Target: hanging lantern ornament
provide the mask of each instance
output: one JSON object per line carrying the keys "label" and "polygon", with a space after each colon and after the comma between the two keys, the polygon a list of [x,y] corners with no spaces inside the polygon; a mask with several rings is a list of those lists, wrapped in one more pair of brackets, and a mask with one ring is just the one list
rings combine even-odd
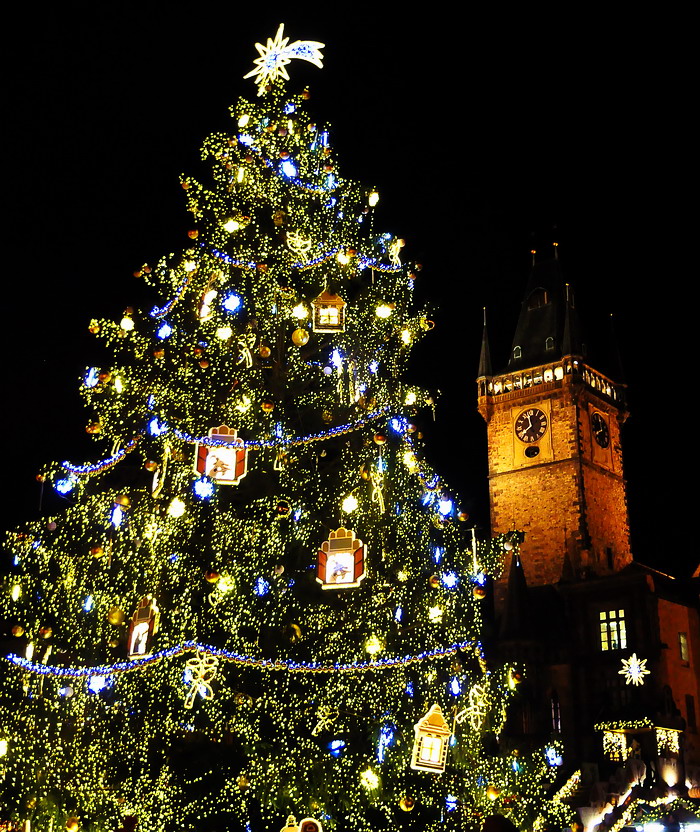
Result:
{"label": "hanging lantern ornament", "polygon": [[322,589],[339,589],[359,586],[365,575],[365,547],[361,540],[356,539],[353,531],[342,527],[330,533],[328,540],[323,542],[322,546],[318,553],[316,580],[322,585]]}
{"label": "hanging lantern ornament", "polygon": [[196,473],[210,478],[223,485],[237,485],[247,472],[248,451],[241,440],[237,438],[237,432],[224,425],[210,429],[208,437],[213,440],[212,444],[196,442],[194,468]]}
{"label": "hanging lantern ornament", "polygon": [[324,290],[316,299],[312,301],[313,313],[313,331],[320,333],[328,333],[341,332],[345,331],[345,308],[347,304],[339,295],[330,293],[328,290]]}
{"label": "hanging lantern ornament", "polygon": [[143,597],[132,617],[127,637],[128,653],[130,659],[144,658],[150,655],[153,639],[159,628],[160,612],[154,597],[150,594]]}
{"label": "hanging lantern ornament", "polygon": [[441,773],[445,771],[446,757],[451,730],[444,717],[439,704],[434,704],[425,716],[415,724],[414,729],[416,735],[413,748],[411,767],[416,770],[434,773]]}

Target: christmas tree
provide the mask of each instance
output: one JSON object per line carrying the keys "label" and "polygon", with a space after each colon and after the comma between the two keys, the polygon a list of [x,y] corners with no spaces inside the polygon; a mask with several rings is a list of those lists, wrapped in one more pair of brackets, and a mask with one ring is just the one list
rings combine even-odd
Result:
{"label": "christmas tree", "polygon": [[232,107],[233,130],[207,138],[202,157],[212,166],[212,185],[182,178],[193,223],[187,249],[137,273],[159,294],[156,305],[143,313],[127,308],[120,321],[93,320],[89,328],[107,347],[105,364],[87,368],[80,388],[91,414],[87,429],[100,444],[95,463],[49,465],[44,479],[69,502],[65,511],[11,533],[6,544],[13,565],[0,600],[12,641],[0,688],[1,820],[32,830],[206,829],[365,832],[378,829],[481,829],[484,817],[498,811],[522,829],[562,823],[565,808],[544,798],[559,759],[556,745],[530,754],[500,753],[498,738],[521,677],[517,667],[490,667],[480,641],[486,584],[500,574],[504,554],[517,549],[517,534],[477,543],[450,491],[424,460],[419,424],[434,404],[426,392],[401,380],[411,349],[433,326],[412,300],[417,268],[401,263],[402,240],[373,228],[377,192],[341,177],[328,133],[306,113],[308,93],[290,94],[285,87],[292,58],[321,65],[320,42],[288,40],[281,29],[260,51],[252,73],[259,95]]}

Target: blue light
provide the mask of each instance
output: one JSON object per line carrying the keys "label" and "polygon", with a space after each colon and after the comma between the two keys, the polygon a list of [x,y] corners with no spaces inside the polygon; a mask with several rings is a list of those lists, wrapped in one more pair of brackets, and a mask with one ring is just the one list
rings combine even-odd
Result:
{"label": "blue light", "polygon": [[368,369],[371,373],[376,374],[378,370],[379,366],[379,362],[377,360],[373,360],[369,365]]}
{"label": "blue light", "polygon": [[148,422],[148,431],[152,436],[157,437],[166,433],[169,429],[168,424],[164,421],[155,416]]}
{"label": "blue light", "polygon": [[454,696],[459,696],[461,693],[461,685],[459,679],[453,676],[449,684],[450,693]]}
{"label": "blue light", "polygon": [[168,338],[172,334],[173,330],[172,326],[167,322],[163,322],[157,330],[156,335],[159,339],[163,340]]}
{"label": "blue light", "polygon": [[214,495],[215,487],[212,481],[206,478],[196,479],[193,485],[193,490],[196,497],[203,500],[208,500]]}
{"label": "blue light", "polygon": [[411,698],[414,696],[414,685],[413,681],[408,681],[406,685],[405,692],[408,697]]}
{"label": "blue light", "polygon": [[222,305],[225,310],[230,313],[234,313],[240,309],[242,305],[242,298],[238,294],[231,292],[223,299]]}
{"label": "blue light", "polygon": [[282,423],[276,423],[275,426],[275,436],[280,439],[283,438],[284,433],[283,431],[283,427]]}
{"label": "blue light", "polygon": [[256,582],[254,589],[255,594],[261,597],[267,594],[270,590],[270,585],[263,577],[259,577]]}
{"label": "blue light", "polygon": [[428,505],[433,502],[434,496],[433,492],[428,491],[423,495],[422,500],[422,504],[424,505]]}
{"label": "blue light", "polygon": [[103,675],[92,675],[87,682],[87,688],[90,693],[97,694],[109,686],[109,678]]}
{"label": "blue light", "polygon": [[20,560],[18,555],[15,555],[13,560],[13,564],[14,566],[18,566],[20,564]]}
{"label": "blue light", "polygon": [[326,189],[331,190],[336,186],[336,181],[335,176],[330,172],[326,178]]}
{"label": "blue light", "polygon": [[563,762],[562,757],[554,747],[548,747],[545,751],[545,755],[548,763],[552,766],[561,766]]}
{"label": "blue light", "polygon": [[289,102],[285,105],[284,110],[285,114],[290,114],[296,111],[296,105],[291,102]]}
{"label": "blue light", "polygon": [[111,513],[110,517],[110,521],[115,528],[119,528],[124,518],[124,513],[120,505],[115,505]]}
{"label": "blue light", "polygon": [[151,393],[148,398],[147,402],[147,406],[149,410],[152,410],[155,405],[155,398]]}
{"label": "blue light", "polygon": [[297,175],[297,169],[293,162],[289,159],[282,161],[280,166],[282,173],[288,178],[295,178]]}
{"label": "blue light", "polygon": [[449,589],[453,589],[458,585],[459,581],[459,576],[454,572],[446,572],[441,575],[441,581],[445,587]]}
{"label": "blue light", "polygon": [[338,349],[334,349],[331,356],[331,362],[336,369],[340,370],[343,366],[343,357]]}
{"label": "blue light", "polygon": [[86,387],[91,388],[95,387],[98,383],[99,379],[99,370],[95,367],[91,367],[87,373],[85,377],[84,382]]}
{"label": "blue light", "polygon": [[64,495],[69,493],[74,489],[75,482],[71,477],[66,479],[62,479],[55,482],[54,485],[55,490],[60,494]]}
{"label": "blue light", "polygon": [[295,521],[299,521],[301,519],[302,515],[302,509],[300,508],[296,508],[293,515]]}
{"label": "blue light", "polygon": [[328,147],[329,138],[329,134],[327,131],[323,131],[320,135],[320,139],[322,144],[324,147]]}
{"label": "blue light", "polygon": [[520,764],[517,760],[513,760],[511,766],[512,764],[512,768],[515,773],[519,773],[521,768]]}
{"label": "blue light", "polygon": [[335,758],[340,758],[346,747],[345,741],[341,740],[334,740],[329,742],[327,747],[331,755]]}
{"label": "blue light", "polygon": [[401,607],[397,607],[395,611],[394,618],[395,622],[400,623],[402,619],[403,613],[403,611]]}
{"label": "blue light", "polygon": [[456,810],[458,805],[458,801],[457,797],[452,795],[448,794],[445,800],[445,806],[448,811],[452,811]]}
{"label": "blue light", "polygon": [[169,560],[171,563],[175,563],[178,559],[178,555],[175,553],[174,553],[169,556]]}
{"label": "blue light", "polygon": [[94,600],[92,595],[88,595],[84,601],[82,607],[85,612],[90,612],[94,607]]}
{"label": "blue light", "polygon": [[438,511],[443,517],[447,517],[453,510],[454,505],[452,500],[448,498],[441,498],[438,503]]}
{"label": "blue light", "polygon": [[408,425],[407,420],[401,417],[395,417],[390,420],[390,426],[393,431],[397,433],[402,434],[406,432]]}
{"label": "blue light", "polygon": [[441,560],[444,550],[438,547],[436,547],[433,554],[434,562],[437,564],[439,564]]}
{"label": "blue light", "polygon": [[239,143],[240,143],[246,146],[251,146],[254,140],[253,137],[248,134],[239,134],[238,137]]}
{"label": "blue light", "polygon": [[383,763],[386,755],[386,749],[392,745],[396,727],[390,724],[385,724],[380,730],[377,752],[377,758],[379,763]]}
{"label": "blue light", "polygon": [[385,473],[388,469],[388,465],[382,456],[380,456],[377,461],[376,466],[377,471],[381,473]]}
{"label": "blue light", "polygon": [[484,572],[480,571],[474,577],[475,582],[480,586],[484,586],[486,583],[487,577]]}

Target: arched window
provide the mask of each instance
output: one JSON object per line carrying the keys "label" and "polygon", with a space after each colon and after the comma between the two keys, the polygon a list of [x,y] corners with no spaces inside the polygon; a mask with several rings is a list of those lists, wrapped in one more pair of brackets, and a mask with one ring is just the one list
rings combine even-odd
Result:
{"label": "arched window", "polygon": [[518,359],[522,358],[522,350],[521,346],[515,346],[513,350],[513,357],[514,359]]}
{"label": "arched window", "polygon": [[547,337],[545,343],[545,347],[546,351],[549,351],[554,350],[555,342],[554,343],[554,338],[550,336],[551,337]]}

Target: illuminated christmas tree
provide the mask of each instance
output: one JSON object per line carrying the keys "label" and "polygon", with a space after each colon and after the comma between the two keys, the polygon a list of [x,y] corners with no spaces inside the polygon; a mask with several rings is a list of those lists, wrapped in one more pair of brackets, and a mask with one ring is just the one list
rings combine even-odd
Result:
{"label": "illuminated christmas tree", "polygon": [[45,478],[70,504],[60,515],[27,525],[7,539],[14,570],[3,586],[0,612],[11,623],[12,653],[0,689],[1,792],[8,819],[33,830],[82,829],[202,830],[445,830],[480,829],[484,817],[497,811],[527,829],[564,818],[563,805],[546,801],[543,789],[554,777],[557,747],[532,754],[499,754],[497,741],[521,676],[516,668],[490,668],[480,643],[485,586],[517,543],[515,535],[477,544],[448,488],[424,461],[419,423],[433,403],[424,391],[401,381],[409,353],[433,325],[412,301],[416,269],[400,262],[402,240],[373,228],[377,192],[341,177],[329,135],[306,112],[308,93],[290,94],[283,85],[293,57],[321,65],[321,43],[288,41],[281,28],[256,60],[257,100],[237,102],[231,132],[209,136],[202,151],[214,174],[211,186],[183,177],[193,227],[187,249],[138,272],[159,294],[151,311],[126,310],[120,321],[94,320],[89,328],[108,347],[109,363],[87,368],[81,389],[91,413],[88,429],[98,441],[97,463],[50,465]]}

